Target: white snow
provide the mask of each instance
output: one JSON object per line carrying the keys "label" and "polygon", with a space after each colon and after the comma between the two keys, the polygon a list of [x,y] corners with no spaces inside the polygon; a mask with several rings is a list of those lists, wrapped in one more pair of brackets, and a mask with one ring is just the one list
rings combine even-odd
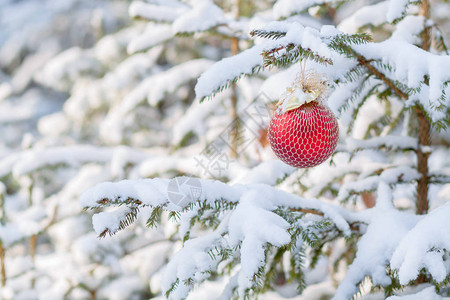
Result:
{"label": "white snow", "polygon": [[168,40],[172,38],[173,34],[172,33],[172,26],[165,24],[157,24],[159,25],[152,24],[148,24],[145,30],[142,34],[135,38],[128,44],[127,51],[129,54],[133,54],[137,52],[142,51],[155,46]]}
{"label": "white snow", "polygon": [[377,206],[366,213],[369,219],[369,225],[365,233],[358,242],[356,256],[349,268],[344,279],[340,284],[333,299],[338,300],[350,299],[357,291],[357,284],[364,279],[367,275],[371,276],[373,284],[385,286],[391,284],[391,279],[386,275],[385,266],[389,261],[398,244],[401,239],[415,224],[420,217],[406,213],[393,209],[391,192],[386,183],[380,182],[378,189]]}
{"label": "white snow", "polygon": [[0,225],[0,238],[5,247],[9,247],[9,246],[23,238],[23,234],[14,224],[8,223],[4,225]]}
{"label": "white snow", "polygon": [[333,57],[333,53],[322,40],[322,38],[329,38],[335,35],[339,32],[331,26],[323,26],[320,32],[318,30],[308,27],[304,27],[298,23],[271,22],[262,29],[272,31],[286,32],[285,36],[275,40],[266,40],[234,56],[226,58],[216,63],[199,77],[195,90],[197,97],[201,99],[208,96],[232,80],[239,77],[243,74],[252,74],[255,68],[262,66],[263,60],[261,55],[264,51],[268,51],[282,47],[292,43],[295,44],[301,44],[304,48],[308,48],[327,59]]}
{"label": "white snow", "polygon": [[226,58],[214,64],[198,78],[197,84],[195,90],[197,98],[202,99],[208,96],[220,87],[224,85],[229,81],[243,74],[252,74],[254,68],[260,66],[263,62],[261,55],[264,48],[264,44],[260,44],[244,51],[232,57]]}
{"label": "white snow", "polygon": [[382,1],[378,3],[371,5],[365,6],[359,9],[355,12],[349,17],[341,21],[337,27],[340,30],[346,33],[357,33],[361,27],[369,25],[378,26],[388,21],[386,15],[390,4],[393,0],[390,1]]}
{"label": "white snow", "polygon": [[418,146],[418,141],[416,138],[405,136],[401,136],[389,135],[389,136],[370,138],[372,139],[363,140],[348,138],[346,140],[346,146],[349,152],[367,149],[388,148],[394,150],[402,149],[405,150],[407,149],[416,150]]}
{"label": "white snow", "polygon": [[[339,229],[349,234],[349,227],[348,222],[357,216],[334,205],[311,199],[304,199],[263,184],[243,186],[239,185],[230,186],[217,181],[201,180],[201,198],[212,204],[217,200],[238,204],[237,208],[222,220],[222,225],[213,233],[186,242],[182,250],[171,261],[168,266],[162,289],[167,290],[176,279],[184,280],[215,266],[206,253],[217,245],[221,247],[233,248],[240,244],[241,268],[238,279],[240,294],[244,293],[245,289],[251,287],[253,275],[264,261],[264,248],[267,243],[280,246],[284,245],[290,241],[290,237],[286,230],[290,226],[287,222],[272,211],[279,206],[298,208],[307,208],[321,211],[334,222]],[[159,179],[144,179],[140,180],[126,180],[114,183],[103,183],[92,188],[83,193],[80,198],[80,204],[85,207],[98,207],[100,200],[124,201],[131,198],[142,201],[143,205],[160,206],[166,206],[170,210],[179,210],[176,206],[171,203],[167,192],[169,180]],[[93,220],[96,232],[100,233],[107,229],[111,231],[117,230],[124,215],[128,211],[126,206],[121,211],[103,212],[95,215]],[[173,296],[175,298],[186,295],[190,287],[180,284]],[[229,245],[217,244],[225,231],[228,236],[227,240]],[[182,259],[187,256],[195,258],[191,261]],[[262,180],[255,176],[255,180]],[[179,192],[186,192],[182,188]]]}
{"label": "white snow", "polygon": [[104,162],[110,159],[111,154],[111,150],[107,148],[101,148],[88,145],[78,145],[70,147],[58,147],[46,149],[32,149],[17,153],[0,160],[1,171],[0,176],[4,176],[12,172],[17,177],[28,173],[47,165],[56,165],[60,164],[67,165],[77,165],[84,162],[95,161]]}
{"label": "white snow", "polygon": [[231,182],[233,183],[248,184],[261,183],[266,184],[272,186],[276,184],[278,180],[296,171],[296,169],[284,163],[279,160],[268,160],[270,161],[265,161],[240,176],[236,177],[237,178]]}
{"label": "white snow", "polygon": [[129,8],[129,12],[130,16],[135,17],[140,17],[145,18],[151,20],[167,22],[173,22],[184,12],[186,8],[178,1],[176,2],[181,4],[175,6],[170,4],[176,1],[168,1],[168,5],[156,5],[139,1],[133,1]]}
{"label": "white snow", "polygon": [[135,108],[138,104],[147,99],[150,104],[154,106],[164,99],[165,93],[172,93],[182,84],[197,77],[209,67],[213,63],[206,59],[197,59],[199,60],[194,60],[181,64],[166,71],[154,75],[147,78],[142,82],[124,98],[121,108],[122,114]]}
{"label": "white snow", "polygon": [[401,296],[392,296],[387,298],[386,300],[420,300],[424,299],[431,300],[446,300],[450,299],[449,297],[443,297],[436,294],[434,286],[425,288],[419,292],[412,294]]}
{"label": "white snow", "polygon": [[238,293],[242,297],[246,289],[252,287],[253,276],[264,263],[265,255],[264,253],[265,245],[268,242],[276,246],[281,246],[287,244],[290,240],[290,236],[287,231],[289,224],[281,217],[271,212],[275,207],[270,200],[270,194],[266,193],[262,190],[251,190],[243,194],[240,199],[240,203],[230,218],[229,233],[230,242],[232,247],[237,246],[241,241],[240,255],[241,253],[241,270],[238,279],[239,288]]}
{"label": "white snow", "polygon": [[414,16],[410,15],[407,16],[397,24],[396,29],[392,34],[392,38],[398,40],[402,40],[411,44],[415,44],[420,42],[418,36],[424,29],[426,19],[422,16]]}
{"label": "white snow", "polygon": [[93,216],[92,221],[94,231],[99,235],[106,230],[112,234],[119,230],[120,222],[125,219],[127,215],[131,212],[130,208],[126,206],[121,206],[113,211],[105,212],[101,212]]}
{"label": "white snow", "polygon": [[[420,94],[419,100],[425,108],[434,122],[445,118],[445,114],[436,109],[442,102],[441,98],[444,82],[450,80],[450,73],[442,71],[450,68],[450,57],[437,55],[425,51],[399,38],[405,34],[399,34],[385,41],[378,43],[372,43],[354,46],[356,50],[368,59],[375,59],[392,66],[394,70],[393,79],[403,82],[411,88],[420,88],[427,94]],[[424,76],[429,76],[429,88],[427,91],[426,86],[422,83]],[[406,104],[409,105],[417,98],[412,97]]]}
{"label": "white snow", "polygon": [[399,278],[401,284],[406,284],[410,281],[416,278],[418,273],[421,268],[425,267],[437,282],[443,281],[446,277],[448,270],[443,260],[443,249],[449,249],[450,245],[450,220],[449,216],[450,212],[450,201],[445,204],[435,209],[422,219],[404,236],[391,259],[391,264],[393,268],[398,269]]}
{"label": "white snow", "polygon": [[173,136],[172,140],[175,145],[179,144],[182,140],[189,132],[194,132],[198,137],[203,136],[206,130],[204,120],[216,111],[221,101],[218,96],[214,101],[209,101],[202,103],[197,99],[194,99],[194,103],[190,106],[183,116],[174,124],[173,129]]}
{"label": "white snow", "polygon": [[64,91],[70,90],[76,78],[80,76],[80,74],[98,74],[102,71],[102,67],[99,61],[94,58],[92,51],[86,50],[76,47],[74,47],[63,52],[48,62],[36,75],[36,80],[57,90]]}
{"label": "white snow", "polygon": [[387,14],[387,20],[388,22],[392,22],[397,19],[402,17],[405,12],[406,9],[410,2],[409,0],[390,0],[388,9]]}
{"label": "white snow", "polygon": [[308,0],[304,1],[286,0],[277,0],[273,7],[273,14],[276,19],[285,18],[297,13],[299,13],[311,7],[317,6],[321,4],[329,2],[333,2],[335,0]]}
{"label": "white snow", "polygon": [[173,24],[173,29],[175,33],[192,33],[207,30],[211,28],[219,25],[223,25],[227,23],[227,21],[223,12],[222,9],[215,5],[212,1],[206,0],[199,1],[195,1],[195,5],[192,9],[176,19]]}

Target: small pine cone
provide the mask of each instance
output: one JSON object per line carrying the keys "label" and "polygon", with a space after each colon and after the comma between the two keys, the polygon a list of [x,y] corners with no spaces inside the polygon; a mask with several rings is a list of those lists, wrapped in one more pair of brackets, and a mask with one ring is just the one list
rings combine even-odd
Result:
{"label": "small pine cone", "polygon": [[277,156],[285,163],[295,167],[304,168],[313,167],[323,162],[331,156],[337,146],[339,131],[338,124],[335,116],[327,106],[319,104],[316,100],[302,105],[295,109],[284,112],[277,110],[274,115],[270,123],[268,132],[270,145]]}

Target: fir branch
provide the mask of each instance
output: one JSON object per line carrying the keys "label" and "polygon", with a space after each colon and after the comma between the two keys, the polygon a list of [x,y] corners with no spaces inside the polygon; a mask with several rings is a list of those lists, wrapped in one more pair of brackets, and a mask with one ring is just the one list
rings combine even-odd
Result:
{"label": "fir branch", "polygon": [[351,35],[347,34],[341,34],[334,36],[328,44],[328,48],[329,47],[336,52],[349,58],[354,58],[358,56],[355,50],[350,45],[358,45],[370,42],[372,37],[364,33],[362,34],[355,34]]}
{"label": "fir branch", "polygon": [[139,209],[138,207],[130,207],[130,212],[126,213],[124,217],[120,220],[118,229],[112,230],[110,228],[106,228],[104,231],[99,234],[99,238],[104,238],[108,233],[110,237],[111,236],[115,234],[119,231],[124,229],[133,223],[136,219],[138,215]]}
{"label": "fir branch", "polygon": [[397,128],[400,122],[404,117],[406,110],[406,109],[404,106],[399,112],[396,117],[392,120],[386,133],[386,135],[387,135],[391,134],[394,129]]}
{"label": "fir branch", "polygon": [[119,195],[118,197],[113,199],[111,198],[103,198],[95,202],[98,204],[97,206],[85,207],[85,209],[95,209],[114,206],[119,206],[124,205],[136,207],[139,206],[143,207],[144,206],[149,206],[145,204],[140,200],[131,197],[127,197],[124,201]]}
{"label": "fir branch", "polygon": [[5,248],[4,248],[2,240],[0,238],[0,285],[1,287],[5,287],[6,283],[6,278],[7,280],[6,274],[5,255]]}
{"label": "fir branch", "polygon": [[364,93],[364,95],[361,95],[364,89],[369,78],[369,75],[363,82],[358,89],[358,91],[352,95],[351,99],[353,99],[357,97],[361,97],[361,99],[352,114],[352,118],[348,126],[347,133],[348,134],[350,134],[356,121],[358,115],[362,107],[366,102],[368,98],[376,92],[379,86],[379,84],[374,84],[369,90]]}
{"label": "fir branch", "polygon": [[351,139],[347,139],[347,151],[354,153],[361,151],[370,149],[372,150],[374,149],[392,151],[396,150],[405,151],[417,151],[417,145],[418,141],[416,138],[399,136],[394,138],[386,136],[376,137],[364,140]]}
{"label": "fir branch", "polygon": [[[216,24],[208,28],[203,29],[198,31],[180,31],[175,33],[175,36],[184,38],[191,37],[195,34],[207,32],[212,33],[218,33],[217,29],[222,26],[227,26],[227,24],[225,23],[219,23],[221,24]],[[230,36],[225,36],[226,38],[230,38]]]}
{"label": "fir branch", "polygon": [[321,216],[324,216],[324,213],[313,209],[304,209],[290,208],[290,211],[295,212],[297,212],[313,214]]}
{"label": "fir branch", "polygon": [[382,73],[375,68],[375,67],[370,64],[370,61],[365,58],[361,55],[360,54],[357,58],[358,63],[361,65],[365,66],[368,70],[370,72],[385,83],[388,87],[392,89],[401,99],[408,100],[409,98],[408,94],[405,93],[401,90],[389,79]]}
{"label": "fir branch", "polygon": [[176,211],[170,211],[168,215],[168,219],[173,221],[174,222],[179,222],[181,216],[180,212]]}
{"label": "fir branch", "polygon": [[286,33],[285,31],[268,31],[260,29],[256,29],[258,30],[253,30],[250,32],[250,36],[255,37],[255,36],[257,37],[273,39],[278,39],[283,37],[287,34]]}
{"label": "fir branch", "polygon": [[274,66],[279,68],[288,66],[297,62],[300,60],[312,60],[318,63],[325,65],[333,65],[332,59],[324,57],[313,51],[309,48],[303,48],[292,43],[287,44],[287,45],[263,51],[262,55],[263,57],[263,67],[269,67]]}
{"label": "fir branch", "polygon": [[374,75],[385,83],[389,88],[393,90],[396,95],[401,99],[408,100],[409,98],[408,92],[404,92],[398,87],[396,83],[391,80],[384,74],[374,67],[371,63],[374,60],[368,60],[363,56],[358,53],[345,42],[350,42],[357,44],[361,44],[370,41],[370,36],[363,34],[359,35],[361,36],[345,35],[342,38],[339,34],[336,39],[332,40],[329,45],[335,51],[348,57],[353,57],[357,59],[358,64],[364,66],[370,73]]}
{"label": "fir branch", "polygon": [[230,80],[228,80],[224,83],[219,86],[209,94],[207,96],[203,96],[200,100],[200,102],[202,102],[206,100],[211,100],[216,95],[236,84],[242,77],[256,74],[260,72],[263,68],[264,67],[259,65],[254,67],[253,67],[250,73],[241,74],[238,76]]}
{"label": "fir branch", "polygon": [[433,173],[428,176],[428,181],[429,183],[438,184],[448,184],[450,181],[450,176],[446,174]]}
{"label": "fir branch", "polygon": [[442,32],[436,24],[432,24],[434,25],[432,26],[435,30],[434,34],[432,35],[434,42],[434,43],[436,50],[444,52],[446,55],[450,55],[449,50],[444,39]]}
{"label": "fir branch", "polygon": [[435,287],[436,292],[439,293],[443,291],[441,290],[447,289],[448,292],[450,292],[450,274],[448,274],[445,279],[441,282],[437,282],[433,280],[433,284]]}
{"label": "fir branch", "polygon": [[354,34],[339,34],[333,37],[328,45],[333,49],[337,49],[343,46],[344,45],[358,45],[365,44],[372,41],[372,37],[369,34],[365,33],[358,33]]}
{"label": "fir branch", "polygon": [[172,283],[170,288],[165,292],[165,297],[168,298],[169,298],[169,297],[173,291],[177,289],[180,282],[181,281],[177,278],[175,282]]}
{"label": "fir branch", "polygon": [[152,228],[156,228],[157,226],[161,221],[161,217],[163,210],[162,206],[156,206],[152,211],[151,215],[150,216],[146,223],[147,227]]}
{"label": "fir branch", "polygon": [[282,269],[283,265],[282,263],[283,255],[286,253],[287,249],[286,247],[280,247],[278,248],[277,248],[275,253],[268,263],[265,264],[269,266],[268,267],[267,270],[264,275],[263,285],[261,289],[262,294],[263,293],[274,288],[274,284],[277,284],[277,277],[281,275],[279,274],[284,274]]}
{"label": "fir branch", "polygon": [[288,282],[296,282],[297,284],[297,290],[300,294],[303,291],[306,286],[304,273],[303,268],[304,270],[305,255],[304,251],[304,247],[299,248],[301,249],[293,248],[291,249],[290,266]]}
{"label": "fir branch", "polygon": [[357,80],[367,74],[365,71],[365,68],[362,66],[358,65],[354,68],[353,68],[344,75],[346,82],[353,82]]}

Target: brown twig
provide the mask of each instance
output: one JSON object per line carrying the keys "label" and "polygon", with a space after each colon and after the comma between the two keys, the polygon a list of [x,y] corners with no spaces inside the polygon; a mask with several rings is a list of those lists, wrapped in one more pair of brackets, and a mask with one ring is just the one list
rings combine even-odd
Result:
{"label": "brown twig", "polygon": [[[33,268],[35,268],[35,258],[37,242],[37,234],[35,234],[31,236],[29,242],[29,253],[33,264]],[[31,287],[34,288],[35,286],[36,278],[33,276],[31,279]]]}
{"label": "brown twig", "polygon": [[314,215],[324,216],[324,213],[321,212],[313,209],[301,209],[291,208],[290,211],[300,212],[305,213],[316,214]]}
{"label": "brown twig", "polygon": [[367,208],[371,208],[375,206],[376,202],[374,194],[370,192],[366,191],[361,194],[361,197],[364,203]]}
{"label": "brown twig", "polygon": [[1,240],[0,241],[0,276],[1,274],[0,283],[3,288],[6,284],[6,277],[5,258],[5,249],[3,248],[3,244]]}
{"label": "brown twig", "polygon": [[[236,84],[231,85],[231,116],[233,121],[231,131],[231,157],[236,159],[238,155],[238,151],[240,136],[240,125],[238,121],[238,115],[237,110],[238,100]],[[239,40],[236,36],[231,39],[231,45],[230,47],[233,55],[237,55],[239,52]],[[236,7],[235,18],[238,19],[241,13],[240,9],[241,7],[241,0],[236,0],[235,7]]]}
{"label": "brown twig", "polygon": [[[5,255],[5,249],[4,249],[2,240],[0,238],[0,284],[3,288],[6,284],[6,274]],[[4,196],[1,192],[0,195],[0,214],[1,212],[0,221],[0,225],[4,225],[6,221],[5,209],[4,204]]]}

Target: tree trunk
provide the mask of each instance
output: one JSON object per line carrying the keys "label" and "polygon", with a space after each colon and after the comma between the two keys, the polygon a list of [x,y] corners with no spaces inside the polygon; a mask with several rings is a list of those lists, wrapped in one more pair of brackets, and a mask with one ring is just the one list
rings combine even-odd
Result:
{"label": "tree trunk", "polygon": [[[238,114],[237,110],[238,102],[237,89],[234,83],[231,88],[231,109],[232,125],[230,138],[231,138],[231,158],[237,158],[238,154],[239,141],[240,137],[240,125],[238,121]],[[231,39],[231,51],[233,55],[237,55],[239,52],[239,39],[235,37]],[[236,0],[235,5],[235,18],[238,19],[241,13],[241,0]]]}
{"label": "tree trunk", "polygon": [[[429,153],[427,148],[430,144],[430,131],[431,125],[424,112],[422,107],[416,105],[415,110],[417,116],[418,124],[419,146],[417,150],[417,166],[418,172],[422,175],[418,182],[417,189],[417,195],[416,210],[417,214],[427,214],[429,205],[428,200],[428,186],[429,182],[428,171],[428,161]],[[430,48],[430,29],[426,27],[422,35],[422,48],[428,52]],[[427,20],[430,16],[429,0],[423,0],[420,9],[420,15],[424,16]]]}
{"label": "tree trunk", "polygon": [[0,239],[0,277],[1,275],[0,282],[0,283],[3,288],[6,284],[6,277],[5,258],[5,250],[4,250],[2,241]]}
{"label": "tree trunk", "polygon": [[[240,136],[240,125],[238,121],[238,117],[237,106],[238,102],[237,89],[234,83],[231,88],[231,109],[232,125],[230,138],[231,138],[231,158],[237,158],[238,152],[239,142]],[[238,44],[239,42],[238,38],[232,38],[231,43],[231,49],[234,56],[239,52],[239,48]]]}
{"label": "tree trunk", "polygon": [[417,166],[418,172],[422,175],[418,182],[417,189],[417,205],[416,210],[417,214],[426,214],[428,210],[428,185],[429,181],[428,172],[428,158],[430,154],[425,147],[430,145],[430,123],[426,117],[423,111],[420,107],[416,106],[416,113],[418,120],[419,143],[419,147],[417,151]]}

